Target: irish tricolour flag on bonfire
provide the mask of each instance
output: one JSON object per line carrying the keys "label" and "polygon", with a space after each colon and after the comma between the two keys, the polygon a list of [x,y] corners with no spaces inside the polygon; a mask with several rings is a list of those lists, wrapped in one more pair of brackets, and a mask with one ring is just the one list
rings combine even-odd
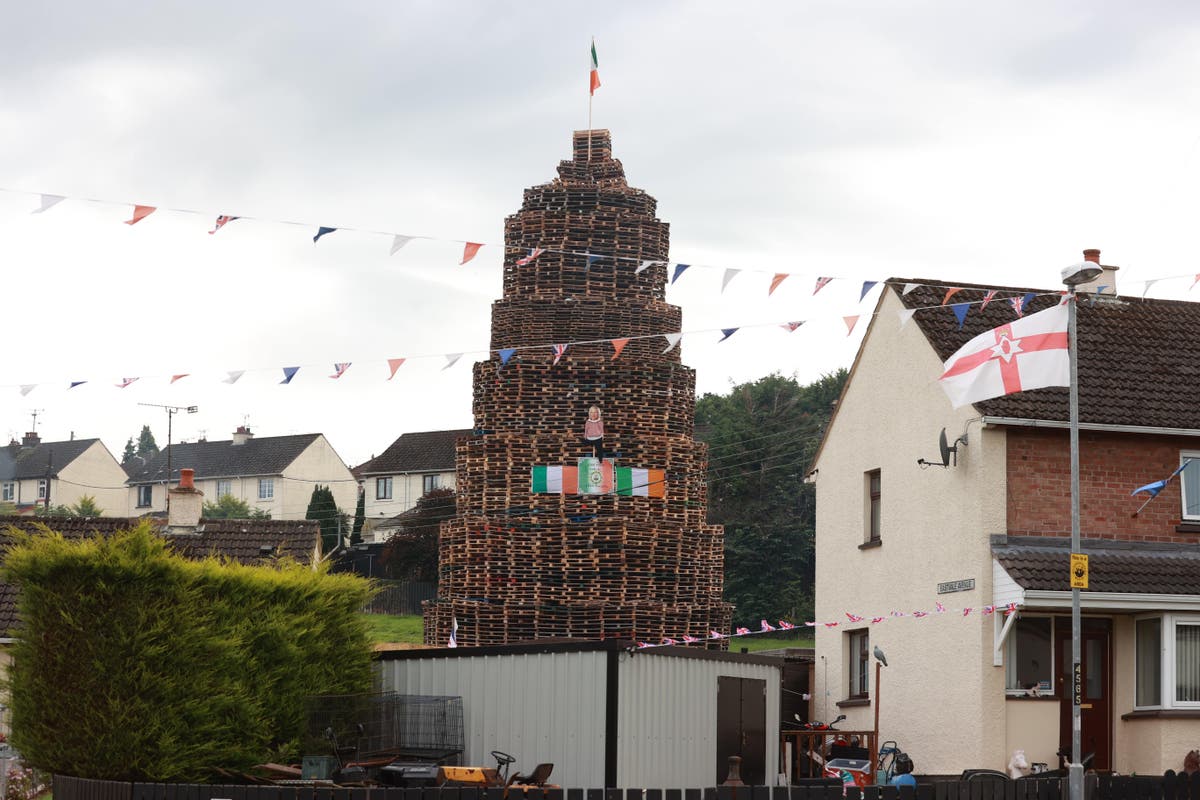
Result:
{"label": "irish tricolour flag on bonfire", "polygon": [[590,80],[590,95],[594,95],[595,90],[601,86],[598,71],[598,61],[594,39],[593,37],[590,50],[591,61]]}
{"label": "irish tricolour flag on bonfire", "polygon": [[614,494],[628,496],[664,497],[665,471],[632,467],[615,467],[611,461],[592,458],[579,458],[577,465],[533,466],[531,477],[531,492],[537,494]]}
{"label": "irish tricolour flag on bonfire", "polygon": [[1069,386],[1068,321],[1069,307],[1064,303],[1047,310],[1021,318],[978,335],[966,343],[945,362],[940,382],[955,408],[996,397],[1048,386]]}

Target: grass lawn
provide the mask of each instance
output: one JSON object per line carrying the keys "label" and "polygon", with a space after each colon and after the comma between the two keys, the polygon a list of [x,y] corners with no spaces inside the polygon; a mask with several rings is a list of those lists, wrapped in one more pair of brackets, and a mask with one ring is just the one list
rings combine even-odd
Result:
{"label": "grass lawn", "polygon": [[[423,624],[420,615],[396,616],[377,614],[365,614],[371,629],[373,640],[378,643],[404,643],[421,644],[423,640]],[[784,633],[777,633],[740,637],[730,641],[730,651],[739,653],[743,647],[750,653],[766,650],[788,647],[813,647],[813,637],[809,631],[792,631]]]}

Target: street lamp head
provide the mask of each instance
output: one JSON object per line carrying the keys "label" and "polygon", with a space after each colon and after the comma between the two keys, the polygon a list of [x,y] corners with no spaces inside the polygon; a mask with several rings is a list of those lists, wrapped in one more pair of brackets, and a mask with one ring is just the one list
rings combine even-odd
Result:
{"label": "street lamp head", "polygon": [[1092,281],[1101,275],[1102,269],[1099,264],[1091,261],[1085,261],[1062,268],[1062,282],[1069,287],[1075,287]]}

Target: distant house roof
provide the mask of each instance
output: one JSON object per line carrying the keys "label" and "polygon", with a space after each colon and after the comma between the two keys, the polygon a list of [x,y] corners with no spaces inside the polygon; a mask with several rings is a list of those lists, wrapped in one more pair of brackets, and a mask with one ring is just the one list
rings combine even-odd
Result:
{"label": "distant house roof", "polygon": [[[1093,304],[1091,295],[1082,293],[1078,306],[1078,358],[1080,421],[1086,423],[1200,430],[1200,404],[1193,399],[1200,373],[1200,303],[1130,297],[1100,296]],[[1009,298],[1036,293],[1025,309],[1026,314],[1048,309],[1062,300],[1058,289],[1029,289],[918,279],[889,279],[889,285],[908,309],[919,309],[912,318],[943,362],[972,337],[1017,318]],[[974,404],[986,416],[1061,421],[1068,420],[1068,388],[1054,387],[1027,391]],[[950,307],[942,307],[948,288],[960,288],[951,303],[972,302],[961,328]],[[981,301],[989,290],[999,291],[983,310]],[[903,295],[904,284],[919,284],[911,292]]]}
{"label": "distant house roof", "polygon": [[433,472],[452,471],[455,467],[455,445],[458,439],[472,434],[471,428],[450,430],[408,433],[401,435],[380,455],[356,467],[353,472],[356,477],[378,474],[392,474],[414,472]]}
{"label": "distant house roof", "polygon": [[[186,557],[199,559],[210,555],[223,556],[244,564],[271,564],[279,557],[288,557],[300,563],[311,562],[320,538],[319,523],[309,520],[201,519],[194,533],[178,533],[164,534],[178,552]],[[6,531],[13,528],[30,533],[38,533],[42,524],[72,540],[100,535],[104,536],[132,528],[146,520],[139,518],[100,517],[92,518],[62,517],[37,517],[0,515],[0,548],[5,547]],[[17,590],[13,585],[0,581],[0,635],[15,627]],[[161,530],[165,530],[165,520],[148,520]]]}
{"label": "distant house roof", "polygon": [[252,438],[238,446],[229,440],[174,444],[148,459],[145,464],[136,463],[128,468],[130,484],[163,482],[167,480],[167,454],[170,450],[172,481],[177,480],[181,467],[195,470],[195,479],[206,479],[230,477],[280,475],[308,447],[322,434],[312,433],[286,436]]}
{"label": "distant house roof", "polygon": [[[1150,594],[1200,595],[1200,550],[1197,546],[1108,540],[1086,540],[1083,549],[1088,555],[1089,591]],[[1069,591],[1070,540],[1065,538],[1011,537],[1005,544],[993,545],[992,554],[1013,580],[1026,590]]]}
{"label": "distant house roof", "polygon": [[94,438],[54,442],[42,442],[33,447],[25,447],[15,444],[0,448],[0,480],[18,480],[56,476],[60,470],[68,465],[100,439]]}

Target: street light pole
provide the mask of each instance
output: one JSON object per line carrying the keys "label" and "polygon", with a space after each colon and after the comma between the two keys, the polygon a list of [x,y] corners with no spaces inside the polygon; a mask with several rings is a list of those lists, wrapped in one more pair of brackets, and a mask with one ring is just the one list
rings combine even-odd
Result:
{"label": "street light pole", "polygon": [[193,405],[184,407],[149,403],[138,403],[138,405],[165,409],[168,415],[168,444],[166,452],[167,470],[166,484],[167,492],[165,503],[165,508],[169,512],[170,495],[169,491],[172,477],[172,438],[173,416],[180,411],[185,411],[190,414],[197,413],[198,407]]}

